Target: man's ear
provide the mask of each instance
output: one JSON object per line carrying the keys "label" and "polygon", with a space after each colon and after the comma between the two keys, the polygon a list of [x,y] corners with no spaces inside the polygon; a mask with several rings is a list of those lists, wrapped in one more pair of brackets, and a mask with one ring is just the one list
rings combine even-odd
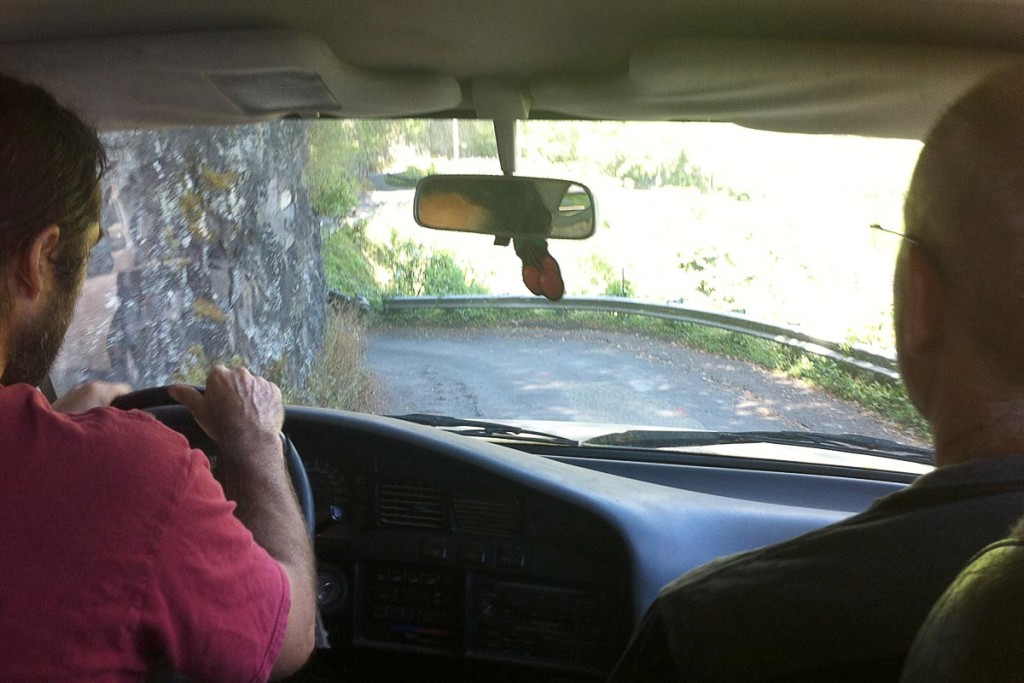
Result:
{"label": "man's ear", "polygon": [[13,292],[16,297],[23,297],[33,302],[46,290],[53,271],[53,262],[60,244],[60,228],[56,225],[51,225],[39,233],[33,241],[16,255],[13,270]]}
{"label": "man's ear", "polygon": [[941,343],[943,332],[947,301],[944,290],[944,284],[934,263],[925,250],[919,245],[909,243],[905,276],[906,296],[904,303],[903,342],[903,351],[914,356],[919,356],[933,350]]}

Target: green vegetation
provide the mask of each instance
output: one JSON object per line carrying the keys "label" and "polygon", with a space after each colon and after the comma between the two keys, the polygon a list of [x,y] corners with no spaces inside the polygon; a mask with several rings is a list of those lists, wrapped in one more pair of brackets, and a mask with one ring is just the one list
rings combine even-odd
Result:
{"label": "green vegetation", "polygon": [[204,385],[212,364],[207,357],[205,352],[199,344],[189,347],[177,363],[178,370],[172,376],[172,382],[194,385]]}
{"label": "green vegetation", "polygon": [[389,275],[386,293],[392,296],[438,296],[487,293],[487,289],[469,277],[449,251],[431,251],[412,241],[400,239],[397,232],[392,232],[390,242],[385,245],[377,245],[374,249],[374,258]]}
{"label": "green vegetation", "polygon": [[[492,122],[484,120],[461,120],[455,123],[450,119],[417,119],[398,122],[397,136],[406,144],[433,157],[450,158],[457,156],[464,157],[497,157],[497,151]],[[454,145],[457,139],[459,147],[459,155],[454,154]]]}
{"label": "green vegetation", "polygon": [[452,253],[442,250],[432,250],[407,239],[401,239],[395,231],[388,242],[381,244],[370,241],[366,236],[362,224],[357,224],[351,227],[339,229],[323,236],[322,251],[328,287],[346,294],[362,294],[378,306],[384,296],[442,296],[489,293],[487,288],[475,280],[457,261]]}
{"label": "green vegetation", "polygon": [[579,122],[571,127],[545,122],[527,122],[520,127],[525,139],[523,157],[539,157],[551,164],[566,168],[566,173],[576,173],[588,176],[601,175],[618,180],[621,185],[640,190],[668,187],[679,188],[694,188],[702,194],[722,193],[738,201],[748,201],[750,196],[716,180],[713,174],[704,171],[701,166],[690,159],[687,152],[671,141],[667,144],[660,140],[651,145],[650,138],[641,142],[627,132],[645,124],[604,122],[597,124]]}
{"label": "green vegetation", "polygon": [[396,134],[397,122],[386,120],[344,120],[312,123],[309,129],[309,156],[306,173],[314,208],[321,216],[346,217],[356,207],[360,194],[368,189],[370,174],[381,170],[390,160],[390,148]]}
{"label": "green vegetation", "polygon": [[590,280],[591,288],[599,291],[602,296],[609,296],[631,298],[636,296],[635,286],[631,281],[625,278],[624,274],[617,273],[607,261],[597,254],[591,254],[587,264],[591,273]]}
{"label": "green vegetation", "polygon": [[324,331],[324,338],[321,355],[311,374],[306,394],[302,401],[310,405],[335,409],[365,412],[376,412],[379,408],[371,379],[363,367],[362,353],[365,322],[357,311],[344,310],[334,311],[329,309]]}
{"label": "green vegetation", "polygon": [[[309,158],[306,170],[311,196],[316,212],[324,216],[347,217],[357,205],[360,195],[370,188],[370,174],[381,172],[391,161],[392,146],[403,145],[434,157],[452,158],[457,129],[461,157],[496,156],[497,152],[490,121],[462,121],[454,128],[451,120],[418,119],[404,120],[366,120],[328,121],[312,123],[309,130]],[[387,181],[395,187],[412,187],[419,178],[436,170],[430,165],[426,168],[409,167],[404,174],[388,174]],[[231,179],[213,179],[223,184]]]}
{"label": "green vegetation", "polygon": [[714,177],[704,173],[700,166],[691,162],[684,151],[680,151],[676,158],[668,161],[662,161],[648,156],[639,159],[620,151],[609,161],[605,163],[603,170],[606,175],[617,178],[625,185],[641,190],[662,187],[686,187],[695,188],[701,193],[722,192],[739,201],[749,201],[749,193],[738,192],[727,186],[716,185]]}
{"label": "green vegetation", "polygon": [[374,274],[374,264],[366,254],[369,249],[368,242],[364,232],[365,224],[360,222],[322,235],[322,244],[321,251],[328,288],[347,294],[360,294],[366,296],[372,301],[380,302],[381,291]]}
{"label": "green vegetation", "polygon": [[414,166],[407,166],[403,172],[399,173],[389,173],[386,177],[386,182],[388,186],[395,188],[406,188],[411,189],[415,187],[421,178],[438,173],[436,167],[431,165],[427,168],[421,168]]}
{"label": "green vegetation", "polygon": [[729,252],[721,253],[714,247],[708,248],[699,247],[689,255],[689,260],[681,262],[678,266],[681,270],[691,274],[697,280],[694,290],[712,304],[732,312],[743,313],[743,309],[737,308],[735,292],[753,283],[755,279],[754,275],[739,276],[736,265]]}
{"label": "green vegetation", "polygon": [[385,282],[377,291],[385,296],[439,296],[487,293],[487,289],[472,278],[458,263],[452,253],[441,250],[432,250],[407,239],[401,239],[394,230],[388,242],[383,244],[364,242],[364,255],[367,264],[371,264],[384,274]]}
{"label": "green vegetation", "polygon": [[[357,311],[328,309],[320,355],[310,373],[308,385],[301,387],[294,386],[287,381],[288,356],[284,355],[265,367],[250,368],[280,386],[285,403],[302,404],[344,410],[374,412],[380,409],[371,379],[364,369],[362,360],[363,338],[366,323]],[[229,367],[247,365],[239,355],[209,359],[201,346],[196,345],[189,348],[179,361],[178,370],[172,377],[173,382],[197,385],[203,385],[213,364],[223,364]]]}

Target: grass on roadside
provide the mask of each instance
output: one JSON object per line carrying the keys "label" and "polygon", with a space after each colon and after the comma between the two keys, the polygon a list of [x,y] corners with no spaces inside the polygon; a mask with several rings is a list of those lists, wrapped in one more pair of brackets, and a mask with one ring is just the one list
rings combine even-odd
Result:
{"label": "grass on roadside", "polygon": [[510,326],[522,325],[582,328],[641,332],[684,344],[689,347],[735,359],[751,362],[764,368],[807,383],[841,398],[853,401],[865,408],[913,431],[926,440],[932,437],[928,425],[909,401],[903,382],[889,380],[860,369],[845,366],[833,360],[778,343],[711,327],[634,315],[560,310],[466,310],[446,311],[391,312],[378,324],[395,325],[414,322],[419,325]]}
{"label": "grass on roadside", "polygon": [[371,378],[364,368],[363,359],[365,322],[359,312],[354,310],[329,310],[324,328],[324,339],[320,357],[311,374],[304,402],[310,405],[327,408],[363,412],[376,412],[378,400]]}
{"label": "grass on roadside", "polygon": [[328,307],[321,354],[313,366],[307,385],[298,388],[288,381],[284,373],[284,360],[268,367],[254,368],[240,356],[209,359],[201,347],[195,346],[189,349],[178,370],[171,379],[175,382],[196,385],[204,385],[210,368],[215,364],[222,364],[230,367],[247,366],[280,386],[285,403],[363,412],[378,412],[379,400],[371,377],[365,370],[363,361],[364,345],[363,336],[366,326],[364,316],[354,309],[334,309]]}

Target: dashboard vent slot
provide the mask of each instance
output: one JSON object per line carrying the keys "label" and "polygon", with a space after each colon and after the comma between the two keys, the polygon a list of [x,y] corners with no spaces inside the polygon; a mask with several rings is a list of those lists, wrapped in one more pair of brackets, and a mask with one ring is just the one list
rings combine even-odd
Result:
{"label": "dashboard vent slot", "polygon": [[453,502],[456,531],[486,535],[512,536],[519,534],[522,528],[522,514],[520,506],[514,502],[456,498]]}
{"label": "dashboard vent slot", "polygon": [[388,526],[437,529],[444,527],[445,517],[445,510],[443,497],[441,489],[430,487],[395,483],[380,483],[379,515],[381,524]]}

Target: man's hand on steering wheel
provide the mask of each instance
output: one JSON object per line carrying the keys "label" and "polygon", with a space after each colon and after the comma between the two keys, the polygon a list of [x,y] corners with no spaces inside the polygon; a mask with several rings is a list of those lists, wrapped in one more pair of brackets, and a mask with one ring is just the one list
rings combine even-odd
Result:
{"label": "man's hand on steering wheel", "polygon": [[189,408],[196,421],[209,436],[223,448],[234,450],[266,443],[278,444],[278,438],[284,419],[284,410],[281,392],[276,385],[242,368],[229,369],[223,366],[215,366],[207,377],[205,395],[193,388],[181,385],[170,387],[168,391],[172,398]]}
{"label": "man's hand on steering wheel", "polygon": [[114,383],[102,381],[95,381],[79,385],[70,390],[63,396],[55,401],[52,406],[55,411],[66,414],[77,414],[86,412],[94,408],[109,406],[113,400],[132,391],[130,385],[122,383]]}

